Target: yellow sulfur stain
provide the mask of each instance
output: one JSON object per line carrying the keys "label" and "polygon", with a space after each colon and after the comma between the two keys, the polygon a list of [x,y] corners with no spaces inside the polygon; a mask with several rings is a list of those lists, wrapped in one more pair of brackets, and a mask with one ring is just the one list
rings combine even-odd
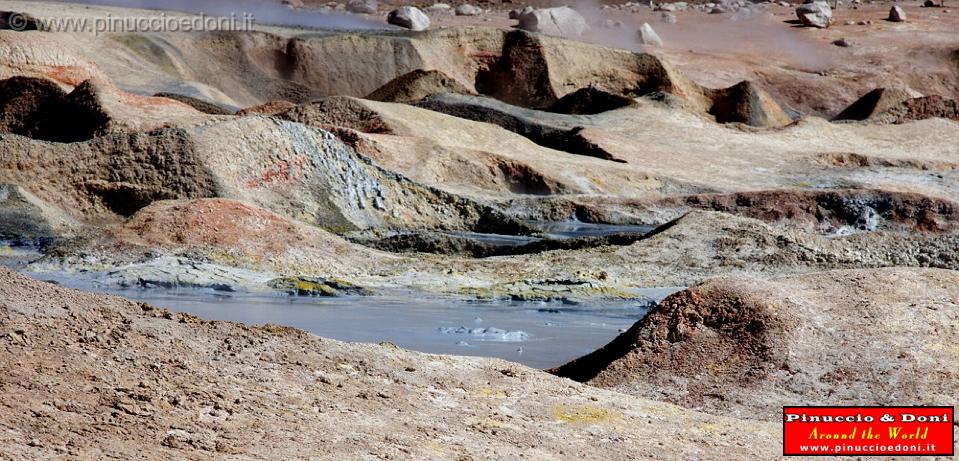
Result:
{"label": "yellow sulfur stain", "polygon": [[712,433],[716,432],[718,431],[718,427],[714,424],[710,423],[701,423],[698,425],[698,429],[702,430],[703,432]]}
{"label": "yellow sulfur stain", "polygon": [[951,344],[937,343],[930,346],[929,347],[931,350],[959,356],[959,345]]}
{"label": "yellow sulfur stain", "polygon": [[595,424],[612,422],[621,418],[619,414],[613,411],[603,408],[585,405],[580,406],[564,405],[557,405],[552,408],[553,417],[556,421],[573,424]]}
{"label": "yellow sulfur stain", "polygon": [[486,387],[481,389],[480,393],[483,397],[496,398],[505,398],[509,395],[504,391],[500,390],[496,390],[491,388]]}

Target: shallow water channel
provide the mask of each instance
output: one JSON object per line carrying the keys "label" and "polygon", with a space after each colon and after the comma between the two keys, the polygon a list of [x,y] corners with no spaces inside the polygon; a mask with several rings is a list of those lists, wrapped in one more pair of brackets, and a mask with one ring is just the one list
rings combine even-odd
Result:
{"label": "shallow water channel", "polygon": [[[105,289],[77,279],[49,274],[29,274],[39,279],[55,281],[65,286],[119,295],[179,312],[188,312],[209,320],[221,320],[260,325],[269,323],[294,327],[336,340],[374,343],[389,342],[408,349],[431,353],[498,357],[541,369],[558,365],[603,346],[642,317],[648,309],[642,302],[573,305],[505,302],[473,302],[455,299],[424,298],[417,293],[359,297],[313,298],[226,293],[195,289]],[[658,300],[677,289],[649,289],[641,293]]]}
{"label": "shallow water channel", "polygon": [[[353,342],[390,342],[404,348],[431,353],[497,357],[539,368],[559,365],[603,346],[642,317],[647,312],[647,302],[604,302],[577,304],[515,302],[483,302],[424,296],[420,293],[400,292],[386,295],[327,298],[308,298],[269,294],[227,293],[201,289],[123,289],[101,286],[93,280],[67,274],[27,273],[35,278],[82,290],[115,294],[175,311],[192,313],[206,319],[239,322],[249,324],[277,324],[303,329],[324,337]],[[562,238],[640,230],[632,226],[556,225],[543,230]],[[24,271],[25,262],[39,255],[29,250],[7,248],[0,256],[0,265]],[[657,301],[680,288],[652,288],[637,292]],[[484,234],[485,238],[494,239],[499,236]]]}

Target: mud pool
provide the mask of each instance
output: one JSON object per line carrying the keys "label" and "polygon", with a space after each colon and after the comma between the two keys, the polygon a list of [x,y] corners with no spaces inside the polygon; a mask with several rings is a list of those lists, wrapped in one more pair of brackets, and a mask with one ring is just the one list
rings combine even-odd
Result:
{"label": "mud pool", "polygon": [[[388,295],[323,298],[294,297],[272,294],[226,293],[205,289],[123,289],[104,286],[79,275],[26,272],[32,277],[73,288],[118,295],[175,311],[192,313],[205,319],[229,321],[255,325],[274,324],[295,327],[325,337],[343,341],[376,343],[389,342],[404,348],[431,353],[496,357],[538,368],[552,367],[595,350],[604,345],[647,313],[649,303],[643,301],[568,305],[559,303],[485,302],[424,296],[418,293],[400,292]],[[34,249],[5,247],[0,257],[0,265],[24,272],[26,262],[38,256]],[[650,301],[658,301],[680,288],[639,289],[638,294],[648,297]]]}

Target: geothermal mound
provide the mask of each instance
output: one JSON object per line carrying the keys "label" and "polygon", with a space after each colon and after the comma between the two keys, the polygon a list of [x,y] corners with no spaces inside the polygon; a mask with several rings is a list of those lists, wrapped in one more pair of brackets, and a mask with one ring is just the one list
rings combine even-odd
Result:
{"label": "geothermal mound", "polygon": [[959,101],[937,95],[927,96],[918,96],[915,92],[902,89],[879,88],[869,92],[837,115],[833,120],[852,120],[899,124],[936,117],[959,121]]}
{"label": "geothermal mound", "polygon": [[891,108],[879,115],[877,119],[882,122],[900,124],[918,120],[922,120],[930,118],[941,118],[959,121],[959,100],[947,98],[936,95],[909,99],[899,105]]}
{"label": "geothermal mound", "polygon": [[886,111],[899,105],[908,100],[918,96],[915,92],[900,88],[877,88],[867,93],[853,103],[836,116],[833,120],[837,121],[844,120],[856,120],[861,121],[873,118]]}
{"label": "geothermal mound", "polygon": [[433,94],[440,93],[450,93],[473,94],[473,91],[451,77],[438,70],[426,70],[418,69],[400,76],[368,95],[365,99],[377,101],[407,103],[418,101]]}
{"label": "geothermal mound", "polygon": [[782,127],[792,122],[792,120],[773,98],[765,91],[752,82],[744,81],[729,88],[714,91],[713,103],[708,112],[715,116],[717,123],[739,123],[756,127]]}
{"label": "geothermal mound", "polygon": [[328,97],[297,106],[278,115],[283,118],[291,121],[317,127],[336,126],[355,130],[365,133],[392,134],[395,129],[377,113],[364,106],[362,101],[349,97]]}
{"label": "geothermal mound", "polygon": [[60,142],[73,142],[91,139],[106,128],[110,119],[99,103],[94,87],[89,83],[84,83],[68,94],[61,90],[58,85],[48,80],[28,77],[14,77],[0,82],[0,132],[11,133],[42,140]]}
{"label": "geothermal mound", "polygon": [[631,328],[602,349],[553,370],[558,375],[647,398],[664,399],[692,408],[751,418],[775,419],[789,402],[879,405],[908,401],[946,405],[959,389],[955,344],[959,332],[941,328],[957,315],[957,306],[951,301],[959,295],[959,278],[954,271],[910,269],[836,271],[766,280],[724,278],[712,280],[668,297]]}

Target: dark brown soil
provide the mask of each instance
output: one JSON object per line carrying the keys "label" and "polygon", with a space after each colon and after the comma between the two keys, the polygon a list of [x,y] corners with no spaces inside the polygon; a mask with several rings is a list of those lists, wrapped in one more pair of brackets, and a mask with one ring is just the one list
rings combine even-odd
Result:
{"label": "dark brown soil", "polygon": [[11,133],[42,140],[58,142],[71,142],[89,140],[105,129],[109,121],[109,117],[103,110],[98,100],[95,87],[91,83],[86,82],[77,87],[72,93],[67,94],[54,83],[48,80],[28,77],[14,77],[0,82],[0,132]]}

